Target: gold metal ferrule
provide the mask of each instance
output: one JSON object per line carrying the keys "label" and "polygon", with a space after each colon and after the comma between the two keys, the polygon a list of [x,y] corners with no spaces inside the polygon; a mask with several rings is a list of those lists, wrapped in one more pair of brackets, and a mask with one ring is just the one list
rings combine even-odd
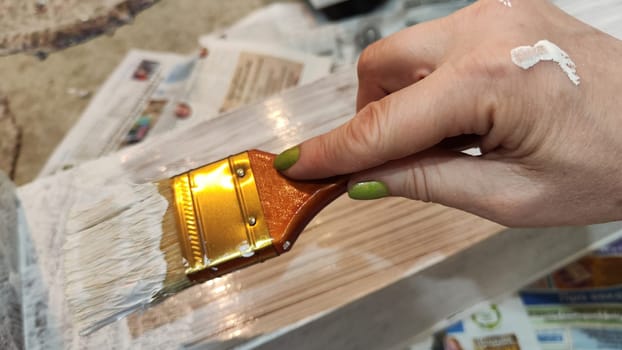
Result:
{"label": "gold metal ferrule", "polygon": [[264,216],[259,195],[247,151],[174,177],[172,183],[179,229],[178,232],[187,276],[193,280],[206,280],[256,262],[276,255]]}

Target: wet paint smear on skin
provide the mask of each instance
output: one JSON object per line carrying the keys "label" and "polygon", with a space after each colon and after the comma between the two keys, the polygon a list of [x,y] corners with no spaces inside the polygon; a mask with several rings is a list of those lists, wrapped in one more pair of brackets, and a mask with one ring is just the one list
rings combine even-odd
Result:
{"label": "wet paint smear on skin", "polygon": [[541,40],[532,46],[520,46],[511,50],[511,58],[513,63],[526,70],[532,67],[541,61],[555,61],[573,83],[578,86],[580,83],[580,78],[577,73],[575,63],[570,59],[569,55],[556,45],[547,40]]}
{"label": "wet paint smear on skin", "polygon": [[497,0],[501,3],[507,7],[512,7],[512,5],[511,0]]}

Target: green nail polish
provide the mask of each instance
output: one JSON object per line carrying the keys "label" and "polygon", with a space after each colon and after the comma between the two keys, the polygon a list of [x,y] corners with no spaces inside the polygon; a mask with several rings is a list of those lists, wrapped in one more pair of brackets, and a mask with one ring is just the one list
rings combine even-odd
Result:
{"label": "green nail polish", "polygon": [[348,191],[349,198],[360,200],[368,200],[381,198],[391,195],[387,187],[383,182],[377,181],[365,181],[354,184]]}
{"label": "green nail polish", "polygon": [[274,161],[274,167],[279,171],[284,171],[288,169],[292,166],[298,161],[300,154],[300,150],[299,145],[291,148],[284,151],[277,156]]}

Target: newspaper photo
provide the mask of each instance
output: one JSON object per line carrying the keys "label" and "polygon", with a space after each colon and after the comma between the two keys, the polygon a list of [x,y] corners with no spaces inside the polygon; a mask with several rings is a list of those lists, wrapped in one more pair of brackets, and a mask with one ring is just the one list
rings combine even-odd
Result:
{"label": "newspaper photo", "polygon": [[540,348],[527,314],[518,295],[514,295],[496,304],[491,303],[478,308],[467,317],[442,331],[435,334],[431,339],[411,345],[409,350],[539,350]]}
{"label": "newspaper photo", "polygon": [[613,350],[622,348],[622,240],[618,240],[578,260],[551,274],[522,291],[520,294],[543,350]]}

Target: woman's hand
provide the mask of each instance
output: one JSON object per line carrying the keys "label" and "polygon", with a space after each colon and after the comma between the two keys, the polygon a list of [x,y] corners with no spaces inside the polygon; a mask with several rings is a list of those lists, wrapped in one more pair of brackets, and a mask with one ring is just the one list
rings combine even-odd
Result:
{"label": "woman's hand", "polygon": [[[622,219],[622,97],[622,42],[569,16],[545,0],[512,0],[512,7],[504,6],[499,0],[481,0],[449,17],[408,28],[374,44],[364,51],[358,63],[359,85],[356,116],[344,125],[328,133],[309,140],[279,156],[274,166],[290,177],[300,179],[319,178],[352,173],[348,194],[353,198],[370,199],[390,195],[435,202],[465,210],[509,226],[539,226],[594,223]],[[577,87],[554,61],[545,61],[525,70],[512,63],[510,52],[515,47],[534,44],[543,39],[549,40],[565,51],[576,64],[581,81]],[[463,146],[474,140],[484,154],[477,157],[466,155],[447,145]]]}

